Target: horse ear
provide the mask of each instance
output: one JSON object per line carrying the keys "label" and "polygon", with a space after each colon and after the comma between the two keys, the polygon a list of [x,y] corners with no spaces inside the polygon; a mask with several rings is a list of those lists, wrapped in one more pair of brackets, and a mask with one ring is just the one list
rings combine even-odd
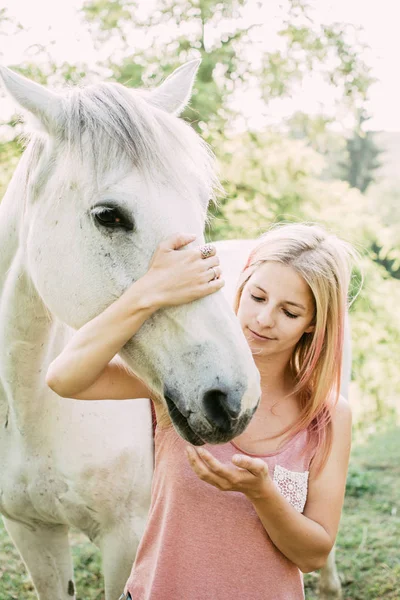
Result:
{"label": "horse ear", "polygon": [[192,94],[192,90],[196,74],[202,59],[196,59],[186,63],[178,68],[157,88],[149,93],[146,97],[148,101],[167,112],[178,115],[182,112],[189,101]]}
{"label": "horse ear", "polygon": [[55,132],[58,128],[61,120],[62,110],[62,97],[59,95],[15,72],[5,67],[0,66],[0,77],[4,84],[6,89],[11,96],[22,108],[27,110],[35,116],[45,128],[49,132]]}

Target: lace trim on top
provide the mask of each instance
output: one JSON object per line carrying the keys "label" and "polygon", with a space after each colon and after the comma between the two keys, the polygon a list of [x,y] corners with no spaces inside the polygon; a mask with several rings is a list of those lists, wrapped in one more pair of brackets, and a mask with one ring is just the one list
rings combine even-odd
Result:
{"label": "lace trim on top", "polygon": [[307,498],[308,484],[309,471],[299,472],[291,471],[279,465],[275,465],[273,480],[281,493],[298,512],[303,512]]}

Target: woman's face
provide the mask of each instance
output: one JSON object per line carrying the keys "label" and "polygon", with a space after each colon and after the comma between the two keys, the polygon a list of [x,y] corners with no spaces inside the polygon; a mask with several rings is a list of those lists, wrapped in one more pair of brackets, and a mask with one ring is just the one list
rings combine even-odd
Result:
{"label": "woman's face", "polygon": [[252,350],[256,356],[263,356],[286,352],[289,358],[297,343],[304,333],[314,331],[312,323],[314,317],[315,307],[313,295],[307,283],[292,267],[276,262],[267,262],[258,267],[244,287],[239,305],[238,316],[244,333]]}

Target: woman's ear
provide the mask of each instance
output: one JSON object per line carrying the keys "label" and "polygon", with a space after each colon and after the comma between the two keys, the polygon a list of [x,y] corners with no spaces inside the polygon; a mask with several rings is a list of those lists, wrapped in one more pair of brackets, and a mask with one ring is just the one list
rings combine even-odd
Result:
{"label": "woman's ear", "polygon": [[311,333],[315,331],[315,325],[310,325],[305,331],[305,333]]}

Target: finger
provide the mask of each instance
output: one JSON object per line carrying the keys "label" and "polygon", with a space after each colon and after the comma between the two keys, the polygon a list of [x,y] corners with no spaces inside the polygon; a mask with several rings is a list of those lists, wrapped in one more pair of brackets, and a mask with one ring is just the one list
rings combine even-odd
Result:
{"label": "finger", "polygon": [[222,289],[225,285],[225,280],[221,278],[209,280],[211,276],[204,275],[202,279],[202,284],[196,297],[196,298],[200,298],[205,297],[214,293]]}
{"label": "finger", "polygon": [[[210,270],[205,273],[201,275],[199,283],[203,284],[202,285],[202,290],[205,295],[209,294],[220,289],[223,285],[224,287],[225,281],[219,273],[217,278],[215,278],[216,273],[212,270]],[[210,288],[214,283],[218,282],[218,286]]]}
{"label": "finger", "polygon": [[234,455],[232,458],[232,463],[237,466],[248,471],[252,474],[257,477],[261,475],[268,476],[268,467],[266,463],[262,459],[249,457],[242,455]]}
{"label": "finger", "polygon": [[203,448],[200,447],[195,450],[201,459],[212,472],[219,477],[231,481],[233,473],[231,468],[225,465],[218,460],[209,452]]}
{"label": "finger", "polygon": [[216,267],[220,265],[220,260],[217,254],[214,255],[206,259],[201,259],[201,263],[204,268],[204,269],[208,269],[212,267]]}
{"label": "finger", "polygon": [[207,274],[208,281],[210,282],[214,280],[219,279],[222,273],[221,269],[218,267],[210,267],[210,269],[208,269]]}
{"label": "finger", "polygon": [[186,449],[188,460],[191,467],[196,474],[201,480],[214,486],[220,489],[223,489],[227,487],[227,481],[219,477],[214,473],[210,469],[206,463],[202,460],[198,454],[195,449],[189,446]]}
{"label": "finger", "polygon": [[210,280],[207,284],[206,292],[205,295],[208,295],[217,291],[223,288],[225,284],[225,280],[220,277],[221,278]]}
{"label": "finger", "polygon": [[195,234],[183,233],[177,233],[170,236],[161,242],[160,247],[171,250],[178,250],[187,245],[195,240],[197,236]]}

